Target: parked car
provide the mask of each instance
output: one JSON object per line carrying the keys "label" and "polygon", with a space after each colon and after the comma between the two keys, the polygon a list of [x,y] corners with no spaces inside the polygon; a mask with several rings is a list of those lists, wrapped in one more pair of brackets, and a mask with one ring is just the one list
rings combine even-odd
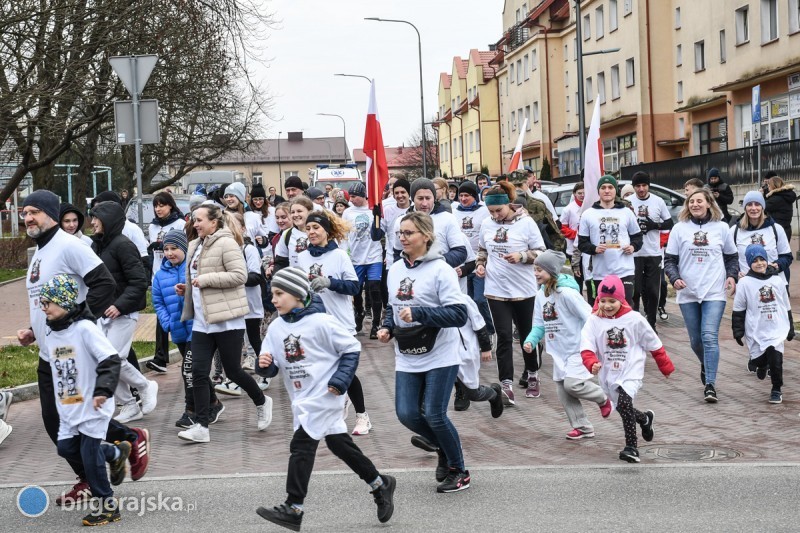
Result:
{"label": "parked car", "polygon": [[[155,216],[152,200],[154,195],[147,194],[143,196],[143,216],[145,224],[143,230],[147,238],[149,231],[149,225]],[[126,216],[128,220],[138,224],[138,200],[135,196],[130,201],[126,209]],[[190,211],[189,205],[190,195],[186,194],[173,194],[177,206],[184,215],[188,214]]]}

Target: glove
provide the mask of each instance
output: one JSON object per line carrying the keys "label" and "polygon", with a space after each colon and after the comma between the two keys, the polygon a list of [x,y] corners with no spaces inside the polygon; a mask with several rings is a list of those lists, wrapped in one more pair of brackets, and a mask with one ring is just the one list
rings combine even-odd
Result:
{"label": "glove", "polygon": [[381,218],[382,214],[381,208],[380,204],[376,204],[373,208],[372,212],[375,217],[380,218]]}
{"label": "glove", "polygon": [[742,337],[735,337],[735,341],[741,346],[745,346],[744,345],[742,341]]}
{"label": "glove", "polygon": [[331,278],[324,276],[320,276],[314,278],[310,283],[311,288],[313,292],[317,293],[323,291],[321,290],[328,289],[331,285]]}
{"label": "glove", "polygon": [[641,230],[645,233],[649,231],[654,230],[660,229],[661,224],[654,221],[648,217],[639,219],[639,225]]}

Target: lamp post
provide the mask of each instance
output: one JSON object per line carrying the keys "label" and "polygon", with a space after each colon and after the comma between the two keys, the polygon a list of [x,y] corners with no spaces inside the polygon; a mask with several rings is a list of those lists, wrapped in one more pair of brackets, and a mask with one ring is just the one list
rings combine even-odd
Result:
{"label": "lamp post", "polygon": [[343,143],[344,151],[343,149],[344,157],[344,162],[346,165],[348,158],[346,139],[346,126],[345,119],[341,115],[328,113],[317,113],[317,115],[322,116],[327,116],[338,117],[342,121],[343,125]]}
{"label": "lamp post", "polygon": [[330,142],[325,139],[317,138],[307,139],[309,140],[323,142],[328,145],[329,151],[329,164],[333,163],[332,162],[332,150]]}
{"label": "lamp post", "polygon": [[279,131],[278,138],[278,154],[279,176],[279,186],[282,197],[284,193],[283,187],[282,172],[281,157],[280,146],[281,136],[282,132]]}
{"label": "lamp post", "polygon": [[416,26],[409,21],[396,19],[385,19],[377,17],[368,17],[363,20],[383,22],[403,23],[411,26],[416,31],[418,38],[419,71],[420,91],[421,119],[422,138],[423,158],[423,176],[427,178],[427,145],[424,106],[423,70],[422,67],[422,55],[421,38],[420,33]]}
{"label": "lamp post", "polygon": [[362,75],[353,74],[341,73],[335,73],[334,76],[341,77],[348,77],[361,78],[365,79],[368,83],[372,84],[372,79],[366,76]]}

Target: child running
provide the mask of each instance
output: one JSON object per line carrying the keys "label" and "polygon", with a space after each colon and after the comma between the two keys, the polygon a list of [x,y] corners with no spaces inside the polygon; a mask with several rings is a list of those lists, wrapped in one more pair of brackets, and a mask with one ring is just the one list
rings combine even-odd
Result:
{"label": "child running", "polygon": [[582,298],[578,284],[572,276],[560,273],[566,261],[566,256],[560,252],[547,250],[534,260],[534,273],[540,288],[535,302],[533,328],[522,346],[529,354],[544,337],[547,351],[553,357],[553,379],[556,384],[558,397],[564,408],[573,429],[565,437],[570,440],[595,437],[594,428],[585,414],[580,399],[597,403],[604,418],[608,417],[612,410],[612,402],[601,387],[591,381],[592,375],[583,365],[580,353],[581,330],[591,314],[591,307]]}
{"label": "child running", "polygon": [[[59,274],[50,280],[40,289],[40,305],[47,318],[46,324],[49,330],[43,349],[50,362],[57,397],[56,404],[60,420],[57,447],[59,455],[70,461],[83,464],[92,495],[100,499],[100,507],[84,517],[82,523],[86,526],[103,525],[121,520],[118,506],[111,487],[121,484],[126,474],[126,463],[131,451],[131,444],[125,440],[114,445],[102,443],[115,408],[114,393],[118,383],[121,363],[119,355],[97,325],[85,304],[77,304],[79,290],[77,282],[67,274]],[[107,461],[110,465],[110,484],[105,465]]]}
{"label": "child running", "polygon": [[674,367],[661,342],[645,318],[640,314],[633,311],[626,301],[623,283],[617,275],[607,275],[600,284],[593,310],[582,330],[580,348],[584,366],[594,374],[599,376],[599,383],[622,418],[626,447],[619,453],[619,458],[630,463],[640,463],[640,458],[635,424],[640,424],[644,441],[652,441],[654,434],[654,411],[641,412],[633,407],[633,401],[642,384],[646,359],[645,351],[650,351],[663,375],[667,377],[674,371]]}
{"label": "child running", "polygon": [[395,477],[380,474],[373,464],[362,452],[348,434],[344,416],[344,396],[357,369],[361,346],[354,336],[333,316],[326,314],[320,296],[310,296],[310,287],[307,274],[300,268],[286,267],[275,274],[272,280],[273,302],[281,318],[271,323],[258,362],[258,374],[273,378],[280,368],[291,401],[294,434],[290,446],[290,456],[287,475],[287,501],[270,509],[259,506],[257,513],[266,520],[299,532],[304,512],[303,507],[319,441],[324,438],[330,451],[342,460],[369,485],[377,507],[378,520],[383,523],[389,521],[394,511],[393,496],[396,484]]}
{"label": "child running", "polygon": [[746,338],[749,355],[748,368],[751,372],[755,372],[760,380],[764,380],[769,369],[772,385],[769,404],[782,404],[783,366],[784,339],[791,341],[794,337],[793,320],[785,282],[776,269],[768,264],[768,257],[765,247],[759,244],[751,244],[746,247],[745,257],[750,269],[744,277],[739,281],[733,307],[732,322],[733,335],[739,346],[744,346],[741,338]]}

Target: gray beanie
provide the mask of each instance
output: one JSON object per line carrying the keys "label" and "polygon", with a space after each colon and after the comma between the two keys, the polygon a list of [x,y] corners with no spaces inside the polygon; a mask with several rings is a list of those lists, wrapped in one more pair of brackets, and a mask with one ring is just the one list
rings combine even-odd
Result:
{"label": "gray beanie", "polygon": [[308,299],[310,291],[310,287],[307,274],[302,269],[295,267],[285,267],[273,275],[272,281],[271,285],[295,296],[304,302]]}
{"label": "gray beanie", "polygon": [[225,195],[234,195],[243,205],[245,202],[246,190],[244,184],[239,182],[235,182],[227,186],[225,190]]}
{"label": "gray beanie", "polygon": [[307,197],[313,201],[315,199],[321,196],[324,196],[324,192],[320,189],[316,187],[310,187],[305,193]]}
{"label": "gray beanie", "polygon": [[561,252],[552,250],[547,250],[535,258],[534,265],[538,266],[549,274],[554,278],[558,278],[562,268],[565,264],[566,258],[565,254]]}
{"label": "gray beanie", "polygon": [[411,196],[412,201],[418,191],[424,189],[430,190],[435,200],[436,197],[436,188],[434,183],[430,179],[424,178],[416,178],[411,184]]}

